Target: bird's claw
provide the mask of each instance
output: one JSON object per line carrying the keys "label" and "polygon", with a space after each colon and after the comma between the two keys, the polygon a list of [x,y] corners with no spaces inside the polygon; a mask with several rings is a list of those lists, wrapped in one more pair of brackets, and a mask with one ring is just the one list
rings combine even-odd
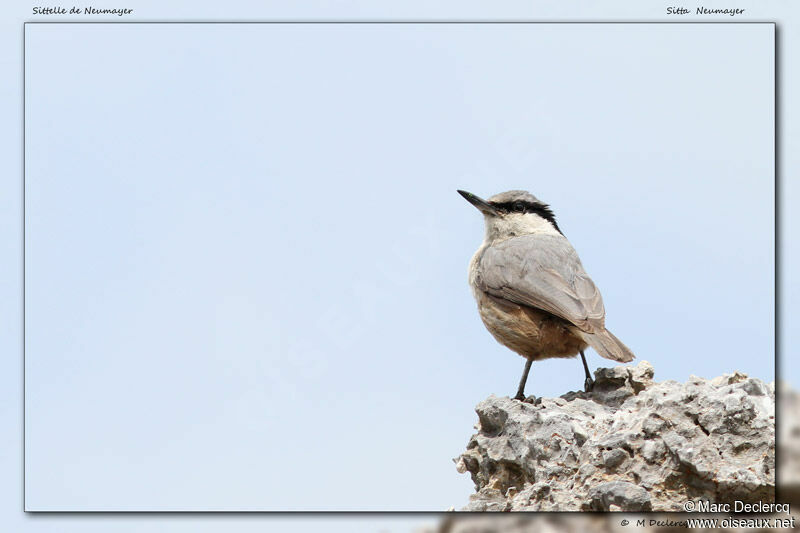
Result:
{"label": "bird's claw", "polygon": [[534,395],[527,396],[518,393],[513,399],[521,402],[530,404],[535,405],[541,403],[541,398],[538,398]]}
{"label": "bird's claw", "polygon": [[592,391],[594,386],[594,381],[591,377],[587,377],[584,384],[584,389],[587,393]]}

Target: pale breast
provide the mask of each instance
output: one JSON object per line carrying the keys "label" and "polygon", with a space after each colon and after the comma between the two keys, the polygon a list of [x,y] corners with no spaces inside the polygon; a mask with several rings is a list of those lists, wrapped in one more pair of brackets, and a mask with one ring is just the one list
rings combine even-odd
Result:
{"label": "pale breast", "polygon": [[485,326],[498,342],[526,358],[541,359],[556,357],[571,357],[576,355],[588,345],[573,333],[573,327],[564,320],[549,313],[509,302],[489,295],[478,290],[475,294],[482,320]]}

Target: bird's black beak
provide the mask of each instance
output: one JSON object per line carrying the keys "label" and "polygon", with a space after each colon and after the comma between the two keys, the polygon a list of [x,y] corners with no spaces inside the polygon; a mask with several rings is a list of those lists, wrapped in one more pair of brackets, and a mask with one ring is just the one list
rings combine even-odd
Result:
{"label": "bird's black beak", "polygon": [[498,213],[497,209],[493,206],[481,198],[471,193],[461,190],[456,191],[470,203],[478,209],[485,215],[497,215]]}

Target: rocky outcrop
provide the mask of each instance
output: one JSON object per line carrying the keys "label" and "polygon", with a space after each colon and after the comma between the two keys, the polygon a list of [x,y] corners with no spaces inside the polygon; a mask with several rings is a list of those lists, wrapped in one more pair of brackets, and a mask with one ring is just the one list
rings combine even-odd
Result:
{"label": "rocky outcrop", "polygon": [[673,381],[653,382],[653,367],[644,360],[636,366],[623,366],[595,371],[595,387],[591,393],[573,392],[554,398],[519,401],[491,396],[477,406],[478,432],[470,440],[466,451],[455,459],[459,472],[469,472],[477,489],[464,511],[682,511],[686,500],[718,502],[774,502],[775,480],[774,386],[737,372],[709,380],[693,376],[684,384]]}

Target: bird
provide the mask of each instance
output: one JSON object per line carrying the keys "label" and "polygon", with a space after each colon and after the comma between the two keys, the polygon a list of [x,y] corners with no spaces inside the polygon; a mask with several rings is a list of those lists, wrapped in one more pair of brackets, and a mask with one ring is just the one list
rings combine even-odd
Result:
{"label": "bird", "polygon": [[468,278],[483,324],[497,341],[527,360],[514,399],[525,401],[525,386],[533,361],[551,358],[570,358],[580,354],[585,374],[584,389],[588,394],[594,387],[584,352],[590,345],[601,357],[626,363],[634,359],[634,353],[605,327],[605,310],[600,292],[584,269],[576,251],[560,229],[550,206],[525,190],[511,190],[494,195],[485,200],[467,191],[457,190],[459,194],[483,214],[485,223],[485,238],[469,263]]}

